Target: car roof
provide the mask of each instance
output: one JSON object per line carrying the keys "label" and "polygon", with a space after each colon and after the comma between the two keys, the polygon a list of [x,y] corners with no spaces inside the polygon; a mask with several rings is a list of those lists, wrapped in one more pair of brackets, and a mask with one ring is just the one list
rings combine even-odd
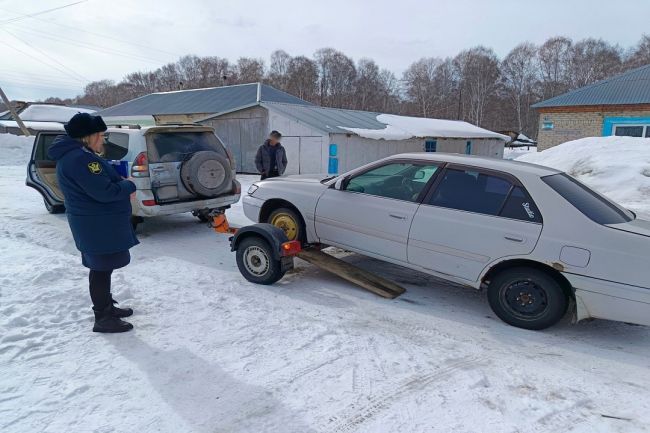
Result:
{"label": "car roof", "polygon": [[415,153],[407,153],[394,155],[387,158],[388,160],[395,159],[415,159],[425,161],[453,163],[463,165],[467,165],[509,173],[523,175],[546,176],[561,173],[561,171],[549,167],[523,162],[489,157],[438,152],[419,152]]}

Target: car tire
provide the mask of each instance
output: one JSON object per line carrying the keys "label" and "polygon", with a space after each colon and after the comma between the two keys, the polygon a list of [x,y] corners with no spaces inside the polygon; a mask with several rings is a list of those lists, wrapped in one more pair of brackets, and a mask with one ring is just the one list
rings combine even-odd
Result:
{"label": "car tire", "polygon": [[269,214],[266,222],[275,226],[283,230],[289,240],[297,240],[302,243],[306,243],[306,231],[304,222],[300,214],[291,208],[282,207],[274,210]]}
{"label": "car tire", "polygon": [[46,209],[50,214],[60,214],[65,212],[65,207],[62,205],[54,205],[50,204],[44,197],[43,201]]}
{"label": "car tire", "polygon": [[273,284],[281,279],[285,273],[282,269],[281,261],[275,258],[268,242],[260,236],[245,237],[237,247],[236,256],[236,261],[239,270],[246,280],[256,284],[268,285]]}
{"label": "car tire", "polygon": [[232,186],[232,172],[228,159],[216,152],[210,151],[201,151],[193,154],[191,158],[184,162],[181,167],[180,173],[183,184],[187,190],[194,194],[206,197],[213,197],[228,191]]}
{"label": "car tire", "polygon": [[544,271],[530,267],[518,267],[505,270],[497,274],[490,283],[488,289],[488,300],[493,311],[503,321],[513,326],[531,330],[541,330],[552,326],[561,320],[567,310],[569,303],[569,298],[566,292],[554,278]]}

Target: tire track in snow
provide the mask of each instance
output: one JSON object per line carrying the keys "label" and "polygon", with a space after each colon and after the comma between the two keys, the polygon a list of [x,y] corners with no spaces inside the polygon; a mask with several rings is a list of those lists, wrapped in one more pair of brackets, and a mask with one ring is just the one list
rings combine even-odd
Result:
{"label": "tire track in snow", "polygon": [[448,365],[440,368],[434,372],[424,375],[418,375],[395,386],[384,387],[384,392],[380,391],[365,404],[359,408],[352,404],[350,408],[337,415],[330,418],[328,423],[322,430],[334,433],[355,431],[363,424],[371,420],[380,413],[390,408],[398,400],[410,394],[422,391],[430,384],[452,378],[457,371],[472,369],[485,362],[474,356],[462,358],[452,362]]}

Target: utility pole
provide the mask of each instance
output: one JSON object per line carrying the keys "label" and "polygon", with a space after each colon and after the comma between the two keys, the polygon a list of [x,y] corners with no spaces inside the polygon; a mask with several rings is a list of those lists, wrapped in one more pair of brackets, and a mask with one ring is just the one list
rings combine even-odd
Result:
{"label": "utility pole", "polygon": [[31,135],[25,125],[20,118],[18,114],[15,110],[4,92],[0,86],[0,97],[11,113],[12,117],[17,123],[21,130],[26,137]]}

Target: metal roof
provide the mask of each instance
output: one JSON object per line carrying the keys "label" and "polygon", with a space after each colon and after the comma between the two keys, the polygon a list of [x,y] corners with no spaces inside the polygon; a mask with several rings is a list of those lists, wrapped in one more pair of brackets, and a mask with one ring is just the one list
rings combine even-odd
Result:
{"label": "metal roof", "polygon": [[423,118],[417,118],[395,115],[387,115],[382,113],[354,110],[322,107],[313,105],[300,105],[281,103],[260,103],[262,107],[274,111],[326,133],[353,134],[369,138],[400,139],[431,137],[482,138],[495,138],[505,140],[509,137],[475,126],[463,121]]}
{"label": "metal roof", "polygon": [[367,129],[383,129],[387,126],[377,120],[377,116],[382,113],[363,111],[322,107],[313,105],[308,106],[300,105],[277,103],[261,103],[263,107],[273,110],[313,127],[324,132],[335,133],[350,133],[349,130],[341,128],[343,126],[352,128]]}
{"label": "metal roof", "polygon": [[[280,102],[302,105],[311,105],[310,103],[294,96],[264,84],[258,83],[209,88],[153,93],[107,108],[97,113],[102,116],[128,116],[151,115],[178,114],[219,113],[228,112],[253,105],[261,101]],[[258,96],[258,86],[260,91]]]}
{"label": "metal roof", "polygon": [[566,106],[611,105],[646,104],[650,104],[650,65],[646,65],[621,74],[583,87],[532,105],[533,108],[557,107]]}

